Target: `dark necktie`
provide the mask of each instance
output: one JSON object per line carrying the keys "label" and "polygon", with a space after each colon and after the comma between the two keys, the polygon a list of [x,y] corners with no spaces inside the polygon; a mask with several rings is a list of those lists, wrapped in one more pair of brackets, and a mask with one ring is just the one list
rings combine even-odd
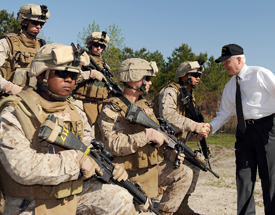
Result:
{"label": "dark necktie", "polygon": [[241,131],[243,133],[245,132],[246,126],[246,125],[243,114],[242,101],[241,97],[240,84],[240,77],[238,76],[236,76],[236,110],[238,122],[238,127]]}

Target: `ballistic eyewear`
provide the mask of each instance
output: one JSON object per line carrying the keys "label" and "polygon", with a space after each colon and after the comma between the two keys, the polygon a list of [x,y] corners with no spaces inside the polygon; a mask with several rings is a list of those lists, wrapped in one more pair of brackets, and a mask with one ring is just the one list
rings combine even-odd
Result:
{"label": "ballistic eyewear", "polygon": [[151,76],[146,76],[145,75],[144,80],[147,82],[151,81]]}
{"label": "ballistic eyewear", "polygon": [[76,80],[77,76],[78,73],[72,72],[61,70],[55,70],[55,75],[61,78],[66,79],[68,77],[69,77],[73,80]]}
{"label": "ballistic eyewear", "polygon": [[39,25],[42,27],[44,27],[42,26],[46,23],[44,22],[42,22],[31,20],[30,21],[31,23],[36,26]]}
{"label": "ballistic eyewear", "polygon": [[199,78],[198,77],[200,78],[202,74],[200,73],[190,73],[191,76],[195,78]]}
{"label": "ballistic eyewear", "polygon": [[103,49],[105,49],[106,46],[103,44],[96,42],[91,44],[93,45],[92,46],[96,47],[97,49],[99,46]]}

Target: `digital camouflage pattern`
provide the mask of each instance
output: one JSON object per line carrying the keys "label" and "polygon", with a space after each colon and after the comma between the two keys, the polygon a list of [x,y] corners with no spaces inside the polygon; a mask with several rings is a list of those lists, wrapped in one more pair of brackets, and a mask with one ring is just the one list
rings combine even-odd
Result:
{"label": "digital camouflage pattern", "polygon": [[[53,185],[70,180],[76,180],[79,176],[79,164],[76,158],[78,154],[73,150],[68,150],[62,151],[55,155],[38,153],[31,147],[30,143],[26,137],[20,124],[14,112],[13,107],[7,105],[1,113],[0,120],[0,136],[1,134],[0,160],[11,176],[14,180],[25,185],[39,184],[48,185]],[[84,185],[82,193],[78,194],[77,199],[78,205],[77,214],[138,214],[132,202],[132,196],[124,189],[116,185],[108,184],[104,185],[94,180],[88,180]],[[6,194],[6,204],[4,214],[20,214],[19,207],[23,200],[23,198],[8,196]],[[88,146],[92,138],[90,134],[91,128],[87,120],[86,114],[78,107],[82,106],[80,101],[76,101],[77,104],[76,109],[79,114],[84,126],[83,141]],[[35,199],[30,204],[26,211],[21,214],[34,214]],[[69,119],[66,113],[58,113],[59,118]]]}
{"label": "digital camouflage pattern", "polygon": [[[195,122],[186,117],[184,112],[182,116],[177,109],[179,109],[179,105],[177,104],[178,100],[178,98],[177,100],[178,94],[176,89],[172,87],[167,87],[159,96],[159,112],[160,116],[167,120],[170,123],[178,129],[182,130],[182,136],[180,137],[181,141],[186,142],[186,136],[192,126]],[[191,194],[195,189],[198,180],[200,169],[192,164],[186,160],[183,163],[193,170],[193,177],[192,182],[187,194]]]}
{"label": "digital camouflage pattern", "polygon": [[[97,126],[96,127],[101,129],[95,132],[100,132],[102,136],[102,140],[115,156],[119,156],[132,154],[136,152],[141,147],[147,144],[144,131],[139,132],[131,134],[125,133],[125,127],[121,122],[121,118],[117,112],[112,106],[107,104],[103,108],[101,113],[100,113],[96,122]],[[164,158],[157,166],[159,186],[166,188],[164,192],[161,200],[159,205],[159,209],[169,212],[175,212],[181,203],[190,186],[192,179],[193,175],[192,171],[189,167],[184,165],[180,165],[179,169],[175,170],[173,168],[173,163]],[[153,113],[153,109],[147,108],[151,110],[144,111],[148,114],[149,111]]]}

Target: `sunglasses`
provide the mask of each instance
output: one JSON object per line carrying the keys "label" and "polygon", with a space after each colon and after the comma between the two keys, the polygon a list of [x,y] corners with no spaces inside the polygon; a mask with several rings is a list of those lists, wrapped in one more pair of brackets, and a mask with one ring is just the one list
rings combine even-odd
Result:
{"label": "sunglasses", "polygon": [[77,76],[78,73],[71,72],[62,70],[55,70],[55,75],[59,77],[64,79],[68,77],[69,77],[73,80],[76,80]]}
{"label": "sunglasses", "polygon": [[191,76],[195,78],[199,78],[198,77],[200,78],[202,74],[200,73],[190,73]]}
{"label": "sunglasses", "polygon": [[147,82],[151,81],[151,76],[146,76],[145,75],[144,80]]}
{"label": "sunglasses", "polygon": [[103,44],[101,44],[97,42],[96,43],[92,43],[92,46],[97,47],[95,48],[102,47],[100,48],[105,49],[106,46]]}
{"label": "sunglasses", "polygon": [[31,20],[30,21],[31,23],[36,26],[39,25],[42,27],[44,27],[42,26],[46,23],[37,21]]}

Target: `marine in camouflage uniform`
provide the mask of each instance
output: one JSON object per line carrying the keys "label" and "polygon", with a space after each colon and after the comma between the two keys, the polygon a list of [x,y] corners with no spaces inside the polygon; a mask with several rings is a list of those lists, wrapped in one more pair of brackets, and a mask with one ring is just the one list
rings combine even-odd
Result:
{"label": "marine in camouflage uniform", "polygon": [[17,34],[15,33],[10,33],[3,36],[0,40],[0,65],[1,69],[0,74],[0,96],[11,94],[15,94],[21,90],[21,88],[27,85],[36,86],[36,79],[34,78],[29,79],[27,76],[27,72],[30,68],[30,64],[34,57],[38,49],[45,44],[45,41],[36,37],[42,28],[46,21],[50,16],[49,11],[45,5],[26,4],[21,7],[17,14],[17,21],[21,23],[21,32]]}
{"label": "marine in camouflage uniform", "polygon": [[[0,175],[1,187],[6,197],[4,214],[103,214],[137,214],[132,197],[126,190],[116,185],[100,183],[94,179],[82,182],[95,174],[101,175],[102,171],[93,159],[78,150],[66,150],[47,141],[38,139],[38,132],[49,114],[53,114],[58,120],[58,126],[65,126],[85,144],[89,147],[91,139],[91,129],[85,113],[81,110],[83,104],[79,101],[71,102],[68,98],[74,87],[78,75],[81,71],[81,65],[86,65],[89,60],[89,56],[85,53],[80,56],[72,47],[53,43],[42,47],[38,52],[31,65],[29,76],[38,78],[38,93],[33,88],[29,87],[23,90],[16,96],[11,96],[1,101],[6,102],[0,116]],[[117,165],[112,175],[119,181],[128,179],[127,172]],[[52,136],[54,141],[59,132],[52,132]],[[24,202],[26,208],[22,207]]]}
{"label": "marine in camouflage uniform", "polygon": [[[192,94],[192,89],[198,86],[200,79],[200,77],[204,69],[197,61],[187,61],[180,64],[178,68],[176,73],[176,77],[181,81],[178,83],[171,81],[166,85],[154,99],[154,111],[156,115],[164,118],[176,128],[178,129],[178,133],[176,135],[182,142],[191,141],[199,142],[202,138],[201,134],[194,133],[199,125],[204,125],[204,123],[197,123],[190,119],[191,115],[183,104],[182,100],[183,96],[181,86],[185,86],[188,92]],[[194,191],[198,180],[200,169],[192,164],[188,161],[184,159],[184,164],[191,168],[193,171],[193,178],[192,183],[189,189],[181,207],[183,214],[196,214],[188,205],[188,198]],[[195,106],[194,100],[190,102],[193,102]]]}
{"label": "marine in camouflage uniform", "polygon": [[[100,111],[99,103],[108,97],[108,90],[105,84],[104,80],[105,78],[102,73],[94,69],[92,70],[83,72],[77,81],[78,85],[74,91],[73,94],[74,97],[83,101],[85,113],[87,114],[90,124],[93,125]],[[89,50],[88,54],[90,58],[92,58],[98,65],[102,70],[104,65],[106,65],[101,56],[101,55],[105,49],[107,44],[109,40],[109,36],[104,32],[94,32],[86,38],[86,44]]]}
{"label": "marine in camouflage uniform", "polygon": [[[136,124],[132,124],[125,119],[125,114],[127,107],[120,98],[121,94],[117,97],[113,97],[105,101],[103,105],[102,111],[99,115],[95,124],[96,130],[96,134],[100,135],[98,137],[115,156],[113,162],[122,165],[127,171],[129,175],[129,179],[133,182],[139,184],[149,197],[156,197],[158,194],[158,187],[166,187],[159,205],[159,210],[161,214],[183,214],[176,211],[181,203],[191,184],[193,174],[190,168],[181,164],[178,169],[173,169],[173,163],[176,157],[176,151],[165,147],[163,143],[167,141],[161,133],[151,128],[146,128]],[[124,61],[118,69],[117,79],[124,84],[124,96],[131,102],[138,106],[152,119],[158,123],[152,108],[152,103],[141,97],[148,92],[149,88],[152,83],[150,78],[156,75],[158,70],[155,62],[148,62],[142,59],[135,58],[131,58]],[[185,156],[182,154],[178,157],[182,162]],[[157,144],[154,146],[150,145],[153,142]]]}

